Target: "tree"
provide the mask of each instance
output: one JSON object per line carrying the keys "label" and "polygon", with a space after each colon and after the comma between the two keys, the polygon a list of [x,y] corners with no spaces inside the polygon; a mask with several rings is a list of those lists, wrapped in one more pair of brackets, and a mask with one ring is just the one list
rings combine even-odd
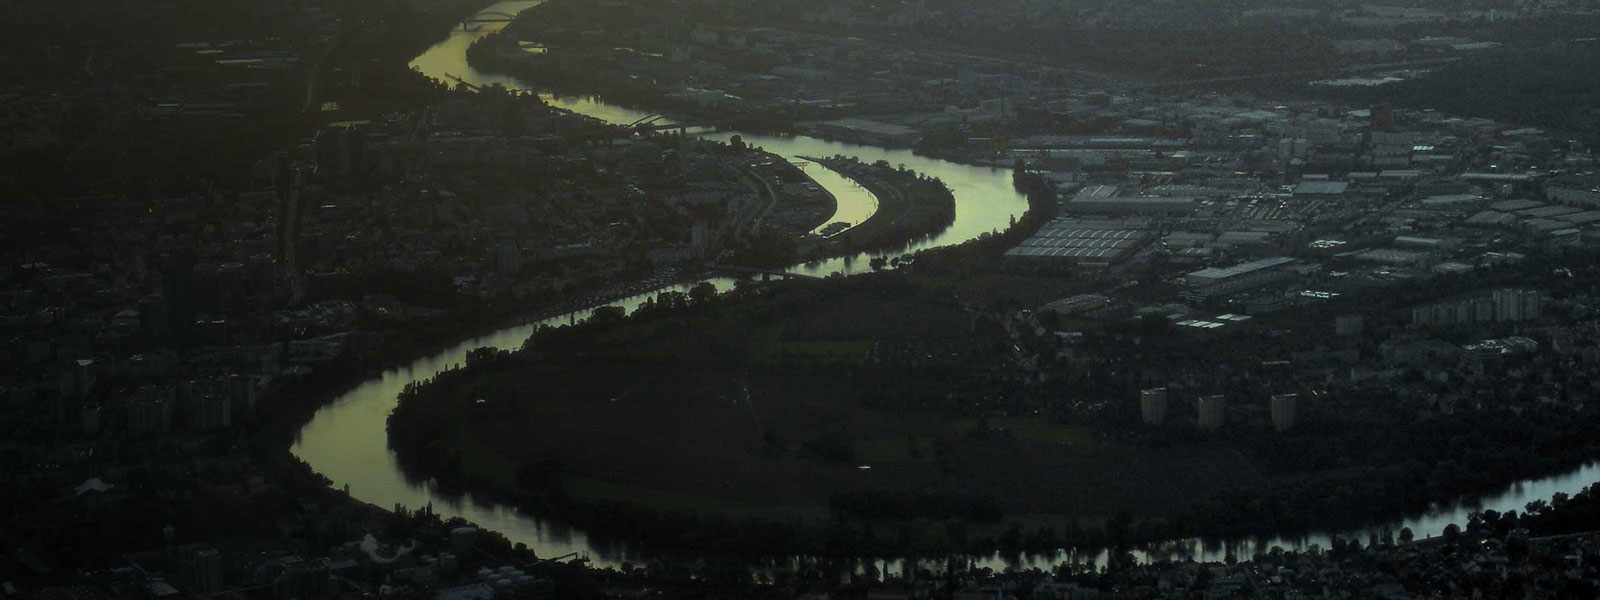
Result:
{"label": "tree", "polygon": [[1040,325],[1048,331],[1055,331],[1061,328],[1059,313],[1053,309],[1046,309],[1035,314]]}
{"label": "tree", "polygon": [[1538,516],[1549,510],[1549,506],[1544,499],[1538,499],[1525,504],[1525,514],[1529,516]]}
{"label": "tree", "polygon": [[703,281],[691,287],[689,294],[692,305],[697,307],[708,306],[713,303],[717,295],[717,290],[714,284],[707,281]]}
{"label": "tree", "polygon": [[605,306],[594,309],[591,319],[596,325],[603,326],[610,326],[622,322],[626,316],[626,312],[624,308],[620,306]]}
{"label": "tree", "polygon": [[1399,533],[1399,542],[1402,544],[1410,544],[1414,539],[1414,532],[1408,527],[1403,527]]}
{"label": "tree", "polygon": [[1141,325],[1146,333],[1155,334],[1162,333],[1171,329],[1171,322],[1163,315],[1157,314],[1146,314],[1140,318]]}

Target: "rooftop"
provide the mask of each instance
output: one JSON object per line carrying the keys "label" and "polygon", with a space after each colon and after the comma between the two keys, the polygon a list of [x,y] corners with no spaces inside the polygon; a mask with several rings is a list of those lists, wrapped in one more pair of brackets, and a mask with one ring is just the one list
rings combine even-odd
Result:
{"label": "rooftop", "polygon": [[1304,181],[1297,185],[1293,191],[1294,195],[1331,195],[1344,194],[1348,186],[1348,182],[1342,181],[1316,180]]}
{"label": "rooftop", "polygon": [[1187,277],[1214,280],[1218,280],[1237,276],[1253,272],[1277,267],[1295,262],[1295,259],[1287,257],[1270,257],[1227,267],[1214,267],[1203,269],[1190,273]]}

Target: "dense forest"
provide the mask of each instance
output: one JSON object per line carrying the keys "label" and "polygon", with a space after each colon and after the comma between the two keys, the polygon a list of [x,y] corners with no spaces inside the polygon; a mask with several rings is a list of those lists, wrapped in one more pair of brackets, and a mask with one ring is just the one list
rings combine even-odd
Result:
{"label": "dense forest", "polygon": [[1594,100],[1600,96],[1600,70],[1593,67],[1600,59],[1600,44],[1587,47],[1557,48],[1496,52],[1461,60],[1421,77],[1378,87],[1316,88],[1317,93],[1333,99],[1368,104],[1390,103],[1397,106],[1419,109],[1434,109],[1448,114],[1489,118],[1510,124],[1539,127],[1570,133],[1589,145],[1600,141],[1600,110]]}

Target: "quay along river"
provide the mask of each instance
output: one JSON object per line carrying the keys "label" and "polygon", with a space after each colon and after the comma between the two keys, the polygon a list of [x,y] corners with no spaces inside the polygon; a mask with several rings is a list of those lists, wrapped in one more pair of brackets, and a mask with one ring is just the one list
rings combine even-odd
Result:
{"label": "quay along river", "polygon": [[[407,480],[387,443],[386,420],[404,386],[465,362],[466,353],[479,347],[518,348],[540,324],[562,324],[589,316],[595,306],[544,321],[513,326],[457,344],[362,383],[319,410],[298,435],[291,451],[357,499],[385,508],[400,504],[413,508],[430,505],[443,517],[459,516],[530,547],[543,558],[579,552],[598,566],[618,566],[626,560],[641,565],[651,557],[631,556],[625,547],[595,544],[580,530],[538,518],[484,500],[438,493],[431,483]],[[853,156],[868,162],[884,160],[942,180],[952,189],[957,203],[955,221],[948,229],[889,255],[961,243],[987,232],[1003,230],[1026,210],[1026,198],[1014,190],[1008,170],[958,164],[897,150],[804,137],[780,137],[740,134],[746,142],[793,161],[840,200],[839,213],[830,221],[861,222],[876,208],[876,199],[850,181],[799,157]],[[1470,512],[1485,509],[1521,511],[1530,500],[1548,499],[1557,492],[1574,494],[1600,478],[1600,464],[1590,464],[1574,471],[1515,484],[1500,493],[1470,501],[1438,505],[1425,514],[1387,524],[1394,532],[1409,526],[1418,539],[1440,535],[1449,523],[1464,524]],[[1332,535],[1363,540],[1372,529],[1254,539],[1214,545],[1194,540],[1177,540],[1143,549],[1135,554],[1146,561],[1166,558],[1220,561],[1231,551],[1242,559],[1275,546],[1291,550],[1317,545],[1327,549]],[[499,84],[512,89],[538,91],[537,86],[507,75],[479,72],[466,64],[466,47],[502,24],[486,22],[482,28],[468,32],[459,29],[412,61],[412,66],[428,76],[447,81],[447,75],[477,85]],[[613,123],[629,124],[651,113],[608,104],[596,97],[543,95],[556,106]],[[1064,560],[1104,563],[1105,552],[1078,554],[1065,548],[1055,556],[974,556],[973,563],[995,569],[1049,567]],[[789,270],[810,275],[850,274],[866,268],[872,253],[794,266]],[[484,11],[515,14],[540,2],[523,0],[497,3]],[[656,294],[651,292],[607,303],[632,310]],[[882,573],[899,571],[896,559],[875,560]],[[721,291],[731,288],[733,279],[710,279]],[[691,283],[673,289],[686,292]],[[738,132],[722,132],[722,140]]]}

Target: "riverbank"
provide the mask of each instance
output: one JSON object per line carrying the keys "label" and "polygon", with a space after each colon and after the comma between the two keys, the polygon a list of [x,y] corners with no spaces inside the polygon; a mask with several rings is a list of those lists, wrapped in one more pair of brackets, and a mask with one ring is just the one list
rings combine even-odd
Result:
{"label": "riverbank", "polygon": [[[771,230],[798,238],[819,227],[839,211],[838,198],[799,166],[776,154],[763,152],[764,160],[753,164],[741,173],[763,202],[758,213],[750,220],[748,229],[738,233],[741,237],[755,230]],[[733,143],[737,146],[744,144],[741,140]]]}
{"label": "riverbank", "polygon": [[[381,436],[381,418],[387,413],[401,387],[416,377],[425,377],[465,358],[466,347],[448,347],[399,371],[390,371],[361,385],[326,408],[302,432],[295,450],[339,486],[350,484],[354,497],[382,506],[398,503],[417,506],[433,502],[486,527],[512,534],[513,539],[530,544],[543,552],[589,551],[590,546],[585,532],[554,533],[569,530],[499,508],[492,503],[459,502],[434,493],[428,484],[406,481],[390,470],[392,462]],[[1009,209],[1018,206],[1008,183],[985,170],[955,168],[952,176],[973,197],[986,197],[985,210],[968,211],[970,224],[922,244],[931,247],[962,241],[1005,224]],[[802,154],[827,155],[850,147],[808,138],[772,138],[746,134],[747,141],[787,156]],[[416,62],[424,74],[436,77],[452,72],[469,76],[474,83],[484,84],[506,80],[465,69],[457,53],[455,62],[431,49],[426,60]],[[582,98],[564,103],[582,114],[602,117],[611,122],[631,122],[644,115]],[[499,332],[472,344],[517,348],[531,326]],[[850,272],[850,257],[794,268],[808,272]],[[464,47],[469,35],[454,35],[445,49]],[[888,160],[921,164],[915,156],[891,153]],[[851,152],[877,155],[878,149],[862,147]],[[379,422],[375,437],[367,427],[374,420]],[[934,167],[954,167],[935,162]],[[816,151],[796,151],[804,147]]]}
{"label": "riverbank", "polygon": [[[1117,485],[1106,457],[1140,455],[1131,468],[1160,470],[1167,461],[1199,461],[1160,477],[1139,478],[1171,485],[1181,472],[1200,473],[1205,452],[1156,456],[1087,443],[1065,457],[1058,439],[975,438],[973,422],[929,400],[955,389],[963,399],[988,386],[987,369],[963,370],[954,366],[980,360],[990,339],[966,332],[964,311],[942,295],[922,296],[889,274],[823,284],[796,281],[766,293],[536,337],[531,355],[479,358],[407,392],[390,420],[390,438],[415,478],[438,478],[449,489],[464,490],[582,527],[593,536],[618,536],[657,551],[772,555],[883,556],[1088,548],[1102,543],[1096,524],[1115,508],[1112,497],[1161,497],[1150,493],[1096,494],[1088,490]],[[941,358],[931,363],[899,347],[849,337],[862,333],[867,321],[874,337],[918,330],[920,348],[941,350]],[[1084,487],[1074,491],[1028,486],[1042,464],[1064,460]],[[775,299],[802,300],[811,316],[784,335],[785,320],[771,318]],[[917,519],[934,519],[944,542],[906,545],[920,534]],[[1072,502],[1087,512],[1052,518],[1029,516]],[[1010,468],[991,462],[995,452],[1030,456]],[[887,532],[876,539],[861,537],[863,529]],[[970,490],[1008,490],[1002,498]],[[754,345],[727,346],[748,335]],[[712,338],[695,344],[682,336]],[[947,539],[947,526],[961,531]]]}
{"label": "riverbank", "polygon": [[578,294],[561,301],[523,308],[496,308],[494,304],[422,322],[391,333],[382,354],[362,358],[344,357],[338,363],[297,380],[279,383],[261,402],[268,408],[257,439],[268,455],[286,457],[291,462],[300,462],[292,453],[299,433],[315,416],[317,412],[355,391],[361,385],[439,354],[440,349],[470,344],[497,332],[523,327],[531,334],[536,324],[569,315],[572,322],[586,317],[594,308],[706,280],[698,275],[683,275],[666,284],[650,285],[636,282]]}
{"label": "riverbank", "polygon": [[514,21],[504,30],[486,35],[471,44],[467,51],[467,64],[474,69],[539,82],[540,91],[605,97],[609,103],[654,114],[672,114],[679,123],[714,124],[720,128],[772,135],[794,135],[793,119],[779,112],[741,113],[731,118],[724,111],[708,108],[697,102],[677,99],[649,85],[625,85],[581,71],[564,68],[552,60],[523,53],[514,32],[518,21]]}
{"label": "riverbank", "polygon": [[[476,484],[465,484],[458,477],[454,485],[446,486],[455,489],[454,495],[471,488],[475,498],[498,498],[507,505],[530,508],[532,514],[554,515],[565,514],[563,521],[579,524],[599,535],[615,535],[625,538],[642,530],[640,523],[647,520],[657,519],[657,515],[635,511],[632,507],[620,507],[616,504],[584,503],[576,507],[560,505],[564,498],[533,500],[512,490],[494,491],[492,481],[480,481]],[[1093,541],[1095,533],[1078,530],[1076,525],[1065,521],[1049,525],[1060,529],[1038,529],[1023,538],[1008,525],[977,527],[962,536],[990,540],[974,547],[1019,549],[1025,547],[1032,550],[1047,551],[1059,547],[1060,539],[1055,537],[1057,530],[1069,540]],[[970,242],[939,252],[940,255],[965,254],[975,253],[988,256],[1000,248],[994,244],[1003,242],[1006,235],[993,238]],[[1037,213],[1048,210],[1050,203],[1041,201],[1016,225],[1025,229],[1031,224],[1042,219]],[[917,178],[919,182],[949,199],[949,191],[931,182]],[[790,352],[803,348],[811,353],[822,347],[810,342],[785,351]],[[1050,197],[1047,189],[1040,189],[1034,195],[1043,200]],[[886,323],[893,322],[893,319],[874,318],[868,320]],[[1047,292],[1039,298],[1053,297],[1060,292]],[[849,318],[841,323],[859,323],[861,319]],[[961,322],[961,318],[941,319],[947,322]],[[892,311],[891,314],[900,313],[911,314],[917,311]],[[414,476],[413,480],[426,479],[428,475]],[[1026,182],[1018,180],[1017,185],[1027,188]],[[914,175],[901,173],[901,177],[914,178]],[[632,524],[618,530],[618,524]],[[809,360],[803,354],[794,358]],[[857,325],[849,325],[848,329],[857,330]],[[599,514],[602,518],[587,518],[592,515]],[[1083,522],[1092,523],[1097,520],[1090,518]],[[501,472],[503,478],[507,469],[502,467]],[[593,491],[595,486],[589,485],[586,489]],[[779,536],[787,540],[793,536]],[[716,436],[698,436],[705,439]],[[565,356],[572,352],[560,352]],[[617,515],[633,515],[626,518]],[[553,512],[553,506],[560,510]],[[775,549],[782,546],[768,546]]]}
{"label": "riverbank", "polygon": [[[1031,345],[1026,339],[1006,340],[990,323],[991,315],[943,314],[929,285],[882,286],[904,279],[900,272],[817,285],[798,283],[736,302],[688,307],[567,333],[534,346],[545,359],[514,358],[498,371],[459,372],[424,387],[421,412],[395,412],[400,427],[466,422],[466,429],[444,428],[406,442],[402,454],[439,443],[457,449],[465,441],[502,463],[502,477],[470,488],[602,532],[682,552],[836,552],[825,532],[864,527],[897,532],[888,539],[853,539],[853,547],[892,557],[917,519],[969,521],[954,552],[1044,548],[1065,530],[1011,526],[1042,506],[1026,504],[1029,493],[1110,503],[1063,519],[1130,510],[1126,519],[1107,519],[1103,532],[1066,529],[1079,550],[1112,540],[1153,541],[1212,531],[1295,531],[1296,522],[1267,512],[1277,508],[1352,527],[1384,522],[1416,499],[1441,498],[1437,488],[1480,489],[1426,469],[1436,455],[1456,456],[1469,473],[1492,473],[1499,481],[1549,472],[1573,462],[1516,451],[1519,441],[1546,436],[1539,446],[1581,452],[1593,428],[1559,425],[1560,414],[1522,415],[1523,425],[1511,431],[1497,415],[1412,421],[1369,412],[1384,402],[1351,396],[1303,416],[1325,426],[1290,437],[1250,430],[1235,436],[1198,436],[1170,428],[1145,440],[1202,463],[1188,466],[1141,444],[1125,448],[1095,435],[1110,422],[1068,428],[1044,418],[994,419],[985,426],[928,422],[924,410],[958,410],[979,402],[1027,403],[1044,393],[984,375],[1005,370],[1004,351],[993,357],[992,343]],[[725,477],[724,473],[751,473],[813,483],[804,490],[777,490],[767,498],[825,503],[831,520],[795,522],[727,512],[721,484],[749,493],[764,484]],[[914,478],[929,463],[948,465],[940,491],[1007,490],[996,517],[983,518],[958,496],[903,496],[905,489],[931,489]],[[1373,455],[1372,464],[1280,473],[1269,453],[1336,462],[1351,457],[1342,442],[1356,440]],[[919,258],[911,270],[942,271],[941,262],[983,261],[996,241],[989,239]],[[1211,496],[1218,502],[1198,508],[1204,519],[1161,519],[1162,513],[1141,506],[1154,497],[1197,499]],[[1221,484],[1232,474],[1268,471],[1260,480],[1228,483],[1221,494],[1169,493],[1186,476]],[[698,536],[748,526],[761,548],[710,543]],[[850,488],[851,466],[868,466],[872,477],[897,483],[891,490]],[[1461,440],[1478,440],[1509,460],[1480,465]],[[770,438],[748,419],[752,412],[760,423],[779,423],[816,437],[798,438],[775,427]],[[903,426],[907,431],[828,429],[849,421]],[[1397,453],[1423,457],[1422,471],[1390,468]],[[1159,352],[1194,356],[1211,342],[1191,340]],[[854,410],[882,409],[887,402],[896,413],[851,419]],[[526,432],[557,421],[564,430],[529,439]],[[841,402],[784,412],[815,397]],[[762,533],[768,525],[794,533],[774,541]],[[971,318],[972,327],[936,333]],[[474,420],[454,410],[489,412]],[[942,507],[946,512],[918,514],[919,507]],[[839,421],[806,421],[831,412]],[[547,357],[593,356],[580,362]],[[1076,464],[1070,475],[1050,470]],[[1235,450],[1255,458],[1244,465]]]}

